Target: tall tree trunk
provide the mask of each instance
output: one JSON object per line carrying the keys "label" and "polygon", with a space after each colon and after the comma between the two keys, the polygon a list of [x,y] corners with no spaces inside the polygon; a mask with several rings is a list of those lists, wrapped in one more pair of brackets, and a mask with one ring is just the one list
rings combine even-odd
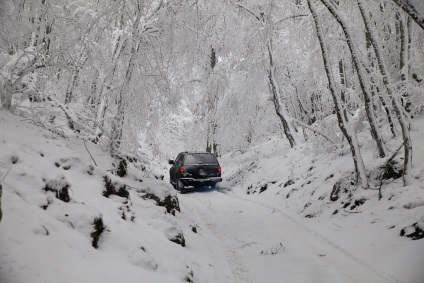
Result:
{"label": "tall tree trunk", "polygon": [[11,88],[10,83],[8,79],[5,79],[5,84],[1,87],[0,88],[0,93],[1,107],[5,108],[6,110],[10,110],[12,105],[12,96],[9,92],[8,90]]}
{"label": "tall tree trunk", "polygon": [[126,103],[125,96],[128,92],[129,84],[131,80],[134,68],[136,55],[137,54],[140,42],[138,41],[132,49],[131,55],[129,60],[127,69],[124,80],[121,85],[120,90],[118,94],[117,103],[118,107],[117,114],[114,119],[112,125],[111,139],[111,143],[110,152],[111,156],[119,156],[118,152],[122,141],[125,116]]}
{"label": "tall tree trunk", "polygon": [[314,0],[307,0],[309,8],[313,17],[318,38],[320,46],[325,70],[329,85],[330,92],[333,99],[339,126],[343,134],[346,138],[350,146],[355,168],[357,183],[361,185],[364,188],[368,188],[368,181],[365,168],[360,151],[358,140],[354,131],[348,123],[345,118],[343,113],[343,109],[341,101],[336,91],[336,85],[334,81],[330,67],[330,62],[327,47],[325,44],[322,30],[321,29],[321,24],[317,14],[314,6],[312,2]]}
{"label": "tall tree trunk", "polygon": [[[207,106],[207,138],[206,151],[211,152],[218,155],[218,147],[217,134],[218,124],[216,115],[218,104],[218,93],[215,93],[213,90],[209,89],[207,93],[208,93]],[[210,63],[210,67],[211,73],[215,67],[217,63],[216,50],[213,48],[211,48]]]}
{"label": "tall tree trunk", "polygon": [[[410,35],[408,23],[408,20],[405,20],[403,15],[399,14],[400,38],[400,58],[399,62],[400,62],[399,68],[400,68],[401,79],[403,83],[405,87],[409,80],[409,51]],[[401,101],[404,108],[408,113],[411,111],[411,104],[408,92],[406,92],[402,94]],[[409,20],[410,22],[410,17]]]}
{"label": "tall tree trunk", "polygon": [[[340,82],[342,86],[341,92],[341,100],[344,105],[346,105],[347,100],[346,102],[345,89],[343,88],[347,88],[346,81],[346,76],[344,70],[344,64],[343,59],[340,59],[339,62],[339,68]],[[345,118],[346,121],[349,121],[349,117],[347,111],[348,110],[347,107],[344,107],[343,111]]]}
{"label": "tall tree trunk", "polygon": [[409,123],[401,105],[399,98],[393,88],[393,82],[390,73],[387,68],[383,59],[380,44],[375,34],[374,29],[371,23],[368,15],[365,10],[363,6],[362,0],[357,0],[359,7],[364,18],[365,26],[370,35],[372,41],[372,45],[377,59],[379,69],[383,78],[383,82],[391,99],[392,103],[394,109],[400,125],[402,130],[402,134],[404,147],[404,174],[403,179],[405,187],[411,183],[412,159],[412,141],[410,136],[409,127]]}
{"label": "tall tree trunk", "polygon": [[284,132],[292,148],[296,146],[299,142],[296,135],[289,116],[284,105],[283,104],[280,97],[281,91],[277,80],[275,76],[275,69],[273,57],[272,52],[272,47],[271,42],[267,42],[267,48],[269,59],[269,67],[267,71],[268,81],[272,95],[272,99],[277,116],[279,117],[283,127]]}
{"label": "tall tree trunk", "polygon": [[[396,137],[396,133],[393,119],[392,115],[392,111],[388,107],[384,97],[380,94],[380,90],[378,86],[377,86],[373,75],[371,71],[371,70],[366,69],[367,73],[369,76],[371,80],[371,89],[372,97],[374,98],[379,97],[379,99],[386,113],[391,131],[394,137]],[[370,33],[366,28],[365,32],[366,46],[370,63],[370,65],[374,70],[374,64],[373,59],[370,50],[372,47],[372,38]],[[362,9],[359,9],[364,22],[365,22],[364,18],[365,16]]]}
{"label": "tall tree trunk", "polygon": [[116,116],[112,123],[112,128],[110,140],[109,152],[112,157],[120,157],[119,150],[121,146],[123,135],[123,129],[125,118],[126,101],[125,96],[128,92],[128,88],[131,80],[134,68],[136,56],[138,52],[140,41],[134,42],[137,37],[139,33],[139,25],[141,18],[141,7],[138,7],[136,17],[132,29],[132,46],[127,68],[124,79],[121,85],[119,92],[117,96],[117,105],[118,107]]}
{"label": "tall tree trunk", "polygon": [[[268,53],[269,65],[266,71],[267,73],[269,87],[272,95],[272,98],[277,116],[279,117],[286,137],[287,137],[292,148],[296,146],[299,142],[289,116],[286,109],[281,100],[281,90],[275,75],[276,70],[273,58],[272,37],[274,29],[273,24],[269,18],[264,17],[264,13],[257,14],[243,5],[239,3],[233,3],[250,14],[261,24],[262,28],[266,30],[265,40],[266,40],[265,46]],[[291,19],[296,17],[290,17],[285,19]]]}
{"label": "tall tree trunk", "polygon": [[79,76],[80,70],[85,63],[87,61],[88,57],[82,54],[81,54],[77,63],[71,73],[71,79],[68,85],[65,96],[64,104],[68,104],[73,100],[74,94],[74,90],[78,83]]}
{"label": "tall tree trunk", "polygon": [[365,108],[367,116],[370,126],[370,132],[376,144],[380,157],[385,157],[385,151],[381,134],[379,129],[377,123],[373,107],[372,97],[368,90],[364,72],[361,66],[361,61],[355,43],[354,39],[351,34],[347,23],[344,18],[339,12],[333,4],[328,0],[320,0],[326,7],[330,13],[336,20],[340,25],[346,38],[349,49],[351,53],[354,67],[358,75],[358,79],[360,87],[364,97]]}

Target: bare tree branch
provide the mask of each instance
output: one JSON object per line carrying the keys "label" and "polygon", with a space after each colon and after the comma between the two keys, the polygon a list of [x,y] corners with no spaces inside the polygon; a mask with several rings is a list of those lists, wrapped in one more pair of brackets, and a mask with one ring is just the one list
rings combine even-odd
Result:
{"label": "bare tree branch", "polygon": [[306,17],[309,15],[305,14],[295,14],[297,15],[292,15],[279,20],[274,23],[277,24],[278,24],[284,21],[295,18],[302,17]]}

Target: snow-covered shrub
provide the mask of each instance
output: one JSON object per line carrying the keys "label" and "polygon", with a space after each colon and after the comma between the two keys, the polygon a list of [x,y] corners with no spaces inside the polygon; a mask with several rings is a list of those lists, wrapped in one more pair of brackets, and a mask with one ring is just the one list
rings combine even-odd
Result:
{"label": "snow-covered shrub", "polygon": [[147,193],[142,196],[143,199],[150,199],[154,200],[157,204],[159,206],[165,207],[168,214],[169,213],[170,213],[175,216],[176,211],[180,212],[179,202],[177,197],[175,196],[167,195],[164,199],[160,199],[159,197],[154,194],[150,193]]}
{"label": "snow-covered shrub", "polygon": [[334,185],[332,191],[330,195],[330,200],[333,201],[337,201],[342,193],[346,193],[350,192],[353,186],[355,186],[354,174],[350,174],[338,180]]}
{"label": "snow-covered shrub", "polygon": [[62,178],[45,180],[46,185],[43,189],[47,192],[53,192],[56,198],[65,202],[70,202],[71,198],[69,194],[69,190],[71,187],[67,180],[66,180],[64,176],[60,177]]}
{"label": "snow-covered shrub", "polygon": [[179,229],[172,228],[169,232],[168,234],[169,240],[184,247],[186,246],[185,241],[185,239],[182,231],[178,230]]}
{"label": "snow-covered shrub", "polygon": [[98,243],[101,235],[105,229],[106,228],[103,222],[103,220],[101,216],[97,217],[93,220],[94,231],[90,234],[90,235],[92,239],[92,245],[96,250],[98,247]]}
{"label": "snow-covered shrub", "polygon": [[424,217],[422,217],[419,221],[402,229],[400,232],[400,236],[405,236],[412,239],[413,240],[423,239],[424,237]]}
{"label": "snow-covered shrub", "polygon": [[115,195],[128,199],[129,197],[129,193],[127,189],[127,185],[119,182],[115,180],[114,182],[107,174],[103,178],[105,186],[105,190],[103,192],[103,196],[108,197],[111,195]]}
{"label": "snow-covered shrub", "polygon": [[120,177],[123,177],[127,175],[127,168],[128,164],[126,160],[124,159],[120,159],[117,167],[116,171],[112,172],[115,174]]}

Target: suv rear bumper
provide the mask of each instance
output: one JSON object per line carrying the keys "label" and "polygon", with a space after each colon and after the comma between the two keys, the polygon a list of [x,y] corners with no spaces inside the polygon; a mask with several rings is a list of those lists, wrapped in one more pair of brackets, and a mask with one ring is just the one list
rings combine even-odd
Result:
{"label": "suv rear bumper", "polygon": [[201,179],[187,178],[180,178],[181,182],[186,186],[202,185],[208,185],[206,184],[221,182],[223,178],[219,177],[210,177],[208,178]]}

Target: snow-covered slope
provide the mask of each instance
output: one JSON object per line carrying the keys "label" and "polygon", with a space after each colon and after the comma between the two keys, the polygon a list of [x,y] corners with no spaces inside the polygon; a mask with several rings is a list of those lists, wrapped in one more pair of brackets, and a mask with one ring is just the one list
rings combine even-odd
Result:
{"label": "snow-covered slope", "polygon": [[[424,238],[424,157],[424,117],[418,117],[412,121],[411,135],[413,139],[413,185],[403,187],[402,178],[392,179],[401,176],[395,172],[385,173],[387,162],[399,147],[400,141],[392,139],[387,145],[390,153],[387,158],[381,159],[376,156],[374,144],[364,136],[360,136],[364,160],[373,185],[369,190],[360,189],[350,185],[353,180],[353,161],[348,151],[323,152],[323,148],[319,148],[313,143],[306,143],[294,149],[290,148],[287,141],[273,138],[268,142],[247,151],[237,151],[222,157],[221,163],[226,181],[225,188],[231,188],[226,193],[266,206],[289,215],[310,229],[319,237],[344,250],[367,265],[399,282],[424,282]],[[397,162],[393,169],[402,168],[402,150],[392,158]]]}
{"label": "snow-covered slope", "polygon": [[[64,139],[9,112],[0,111],[0,177],[3,187],[1,202],[3,215],[0,225],[0,283],[55,282],[322,282],[423,282],[424,239],[410,240],[420,236],[418,232],[423,229],[424,215],[424,119],[418,118],[413,121],[412,135],[414,142],[414,184],[404,188],[401,178],[391,179],[397,172],[382,178],[387,161],[375,157],[373,143],[362,136],[362,150],[369,174],[373,176],[372,189],[362,190],[349,185],[353,165],[348,151],[326,151],[312,142],[290,150],[286,140],[275,139],[246,151],[233,152],[222,157],[221,163],[225,180],[218,192],[205,189],[194,190],[185,195],[177,195],[165,178],[139,170],[129,163],[129,174],[123,178],[112,174],[117,166],[97,145],[74,138]],[[388,146],[394,152],[399,146],[399,141],[391,140]],[[402,162],[401,152],[393,157],[396,162]],[[155,172],[167,172],[164,168],[151,168]]]}
{"label": "snow-covered slope", "polygon": [[112,175],[113,161],[94,144],[76,139],[66,140],[42,128],[35,126],[29,121],[5,111],[0,111],[0,181],[8,171],[3,183],[3,194],[1,200],[3,215],[0,225],[0,283],[70,282],[177,282],[190,281],[196,278],[201,282],[221,282],[229,274],[216,272],[210,265],[215,265],[208,252],[203,250],[207,244],[205,239],[192,231],[193,222],[188,215],[180,213],[176,193],[170,185],[129,165],[129,174],[122,178]]}

